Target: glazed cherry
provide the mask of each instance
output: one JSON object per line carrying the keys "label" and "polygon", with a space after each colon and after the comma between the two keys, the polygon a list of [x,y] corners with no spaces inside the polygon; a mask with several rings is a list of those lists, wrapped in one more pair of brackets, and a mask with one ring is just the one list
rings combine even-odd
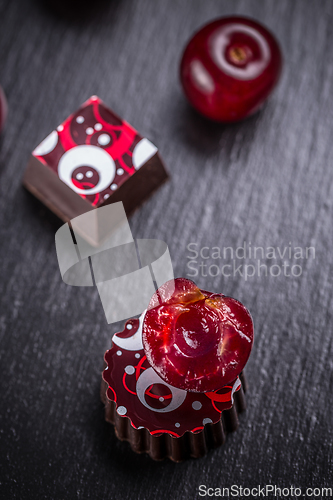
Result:
{"label": "glazed cherry", "polygon": [[1,132],[4,126],[7,116],[7,103],[5,95],[1,87],[0,88],[0,132]]}
{"label": "glazed cherry", "polygon": [[156,291],[151,300],[143,322],[142,336],[145,353],[149,362],[162,379],[174,387],[195,392],[208,392],[217,390],[233,382],[242,371],[249,357],[253,342],[253,324],[249,312],[239,301],[221,294],[216,294],[201,290],[190,280],[183,278],[177,278],[166,283]]}
{"label": "glazed cherry", "polygon": [[242,17],[226,17],[214,21],[205,26],[195,34],[186,47],[181,61],[180,74],[182,86],[189,101],[195,109],[208,118],[221,122],[234,122],[245,118],[258,110],[270,94],[278,82],[282,65],[282,58],[279,46],[273,35],[263,26],[256,21]]}

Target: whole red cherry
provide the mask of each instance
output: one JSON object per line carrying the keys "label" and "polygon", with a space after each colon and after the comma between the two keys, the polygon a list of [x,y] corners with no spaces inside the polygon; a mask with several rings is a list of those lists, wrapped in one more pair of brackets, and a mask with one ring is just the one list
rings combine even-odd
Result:
{"label": "whole red cherry", "polygon": [[180,69],[181,82],[186,96],[195,109],[208,118],[221,122],[234,122],[249,116],[258,110],[273,90],[279,79],[282,66],[282,56],[278,43],[273,35],[262,25],[256,21],[242,17],[226,17],[211,22],[198,31],[189,42],[185,49],[182,59]]}
{"label": "whole red cherry", "polygon": [[149,362],[162,379],[174,387],[195,392],[208,392],[218,390],[234,381],[244,368],[250,354],[253,342],[253,323],[249,312],[240,302],[232,298],[199,289],[193,281],[183,278],[178,278],[167,282],[155,292],[151,300],[143,322],[142,336],[145,353]]}
{"label": "whole red cherry", "polygon": [[4,126],[7,116],[7,103],[5,95],[1,87],[0,88],[0,132],[1,132]]}

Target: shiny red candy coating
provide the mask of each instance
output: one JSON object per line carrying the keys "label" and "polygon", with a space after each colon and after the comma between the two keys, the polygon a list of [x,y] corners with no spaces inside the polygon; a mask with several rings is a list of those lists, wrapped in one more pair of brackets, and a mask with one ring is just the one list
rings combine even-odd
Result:
{"label": "shiny red candy coating", "polygon": [[243,119],[257,111],[273,90],[279,79],[282,66],[282,55],[278,44],[275,38],[266,28],[256,21],[242,17],[226,17],[214,21],[208,24],[195,34],[186,47],[181,61],[180,74],[183,89],[188,99],[195,109],[208,118],[221,122],[233,122]]}
{"label": "shiny red candy coating", "polygon": [[229,297],[200,290],[193,281],[183,278],[177,278],[166,283],[156,291],[151,300],[143,324],[143,344],[145,353],[149,362],[161,378],[174,387],[195,392],[204,392],[215,391],[231,383],[242,371],[249,357],[253,342],[253,322],[247,309],[238,301]]}
{"label": "shiny red candy coating", "polygon": [[141,137],[133,127],[119,117],[103,103],[99,97],[93,95],[73,114],[71,115],[55,130],[33,151],[33,155],[43,164],[52,170],[74,191],[94,207],[100,207],[111,197],[113,193],[133,175],[141,165],[135,163],[135,150],[147,141]]}

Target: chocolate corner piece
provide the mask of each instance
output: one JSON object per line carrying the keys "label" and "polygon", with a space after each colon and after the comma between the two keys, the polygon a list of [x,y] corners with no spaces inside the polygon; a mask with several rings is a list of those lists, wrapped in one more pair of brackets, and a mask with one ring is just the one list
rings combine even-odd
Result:
{"label": "chocolate corner piece", "polygon": [[74,192],[62,181],[59,178],[55,172],[38,160],[35,156],[31,155],[28,165],[23,178],[23,186],[62,220],[66,223],[73,218],[93,209],[93,207],[81,197]]}

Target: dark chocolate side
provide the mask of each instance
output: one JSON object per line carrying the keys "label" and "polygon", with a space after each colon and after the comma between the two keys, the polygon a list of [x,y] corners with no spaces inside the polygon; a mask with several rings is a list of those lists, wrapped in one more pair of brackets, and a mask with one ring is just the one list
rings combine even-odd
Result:
{"label": "dark chocolate side", "polygon": [[94,207],[83,198],[75,192],[68,186],[47,166],[42,163],[35,157],[31,155],[29,163],[24,175],[23,184],[30,192],[44,204],[61,219],[66,222],[84,213],[94,209]]}
{"label": "dark chocolate side", "polygon": [[[61,180],[59,178],[54,171],[42,163],[35,157],[32,154],[23,179],[23,185],[37,198],[61,219],[66,222],[84,213],[96,209],[92,205],[74,191]],[[157,152],[153,157],[146,162],[143,166],[123,183],[108,199],[102,206],[120,201],[122,201],[127,215],[134,211],[142,202],[168,178],[164,165]],[[98,245],[103,235],[97,235],[97,241],[90,241],[94,245]]]}
{"label": "dark chocolate side", "polygon": [[135,210],[143,201],[165,181],[167,180],[168,176],[162,160],[158,153],[157,153],[151,158],[139,169],[121,185],[103,205],[120,201],[123,202],[126,213],[129,214]]}
{"label": "dark chocolate side", "polygon": [[120,440],[124,440],[129,442],[133,451],[137,453],[148,453],[151,458],[155,460],[161,460],[168,458],[175,462],[180,462],[189,458],[198,458],[204,456],[208,450],[221,446],[225,441],[227,433],[235,431],[239,427],[238,414],[246,410],[246,405],[243,387],[247,387],[246,380],[243,372],[240,376],[242,383],[242,387],[234,393],[234,405],[228,410],[224,410],[221,414],[221,419],[216,423],[206,424],[203,430],[195,433],[189,431],[180,437],[175,437],[170,434],[165,433],[158,435],[152,435],[146,428],[136,429],[131,425],[131,421],[128,417],[119,415],[116,411],[116,403],[108,399],[106,395],[108,385],[103,379],[101,386],[101,399],[105,406],[105,420],[114,425],[116,435]]}

